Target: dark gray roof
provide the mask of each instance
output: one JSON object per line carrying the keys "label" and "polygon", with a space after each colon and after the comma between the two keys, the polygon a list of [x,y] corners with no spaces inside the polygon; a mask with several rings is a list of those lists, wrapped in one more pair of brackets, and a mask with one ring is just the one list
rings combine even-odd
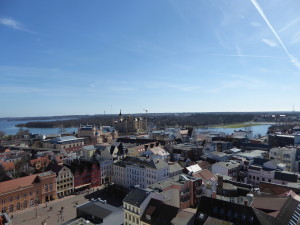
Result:
{"label": "dark gray roof", "polygon": [[82,205],[77,208],[77,217],[85,217],[85,218],[89,216],[99,218],[103,220],[107,217],[114,212],[122,212],[122,210],[109,204],[103,203],[98,201],[96,202],[89,202],[86,204]]}
{"label": "dark gray roof", "polygon": [[137,188],[133,190],[124,198],[123,202],[139,207],[142,203],[147,197],[149,193],[145,190],[143,189]]}
{"label": "dark gray roof", "polygon": [[293,197],[289,196],[288,200],[287,200],[277,216],[278,217],[276,217],[280,225],[281,224],[291,224],[290,221],[294,222],[294,224],[299,224],[300,220],[299,213],[300,215],[300,202],[294,199]]}
{"label": "dark gray roof", "polygon": [[83,140],[83,138],[78,138],[74,136],[65,136],[63,137],[59,137],[51,140],[50,143],[56,144],[60,144],[66,142],[71,142],[76,141]]}
{"label": "dark gray roof", "polygon": [[298,178],[298,175],[290,172],[284,171],[276,171],[275,174],[274,178],[280,180],[291,182],[297,182]]}
{"label": "dark gray roof", "polygon": [[222,200],[211,198],[205,196],[201,196],[198,206],[196,217],[194,221],[194,225],[203,225],[208,217],[212,217],[236,224],[237,225],[241,224],[242,225],[276,225],[278,224],[275,218],[261,211],[251,207]]}
{"label": "dark gray roof", "polygon": [[167,163],[162,160],[158,159],[147,159],[135,157],[126,156],[123,160],[118,162],[117,165],[125,167],[127,165],[135,165],[141,167],[149,167],[155,169],[161,169],[167,167],[169,167]]}
{"label": "dark gray roof", "polygon": [[[146,209],[145,210],[143,215],[141,219],[143,222],[148,223],[154,225],[171,225],[172,218],[176,217],[176,216],[179,210],[179,208],[169,205],[164,204],[163,202],[155,199],[151,199]],[[148,220],[147,215],[151,216]]]}

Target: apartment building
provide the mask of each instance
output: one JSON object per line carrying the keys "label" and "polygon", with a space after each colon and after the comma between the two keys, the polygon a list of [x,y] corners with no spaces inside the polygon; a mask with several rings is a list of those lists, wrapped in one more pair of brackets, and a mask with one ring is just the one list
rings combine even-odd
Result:
{"label": "apartment building", "polygon": [[169,177],[169,165],[162,160],[156,159],[155,160],[151,159],[132,157],[127,156],[127,157],[113,165],[113,183],[123,186],[127,188],[132,187],[139,185],[139,187],[144,188],[154,183],[165,180]]}
{"label": "apartment building", "polygon": [[54,162],[52,162],[46,169],[46,171],[51,171],[55,173],[56,174],[57,192],[57,197],[63,197],[72,194],[74,191],[74,177],[71,171],[68,167],[60,165]]}
{"label": "apartment building", "polygon": [[296,165],[296,161],[299,161],[297,160],[296,159],[297,150],[296,148],[282,147],[276,147],[278,148],[274,148],[270,149],[269,154],[269,158],[271,159],[275,159],[282,163],[284,163],[286,166],[286,170],[291,172],[296,171],[298,171],[298,167]]}
{"label": "apartment building", "polygon": [[159,194],[156,192],[152,192],[144,189],[136,188],[135,188],[125,197],[123,201],[124,219],[124,224],[127,225],[138,225],[142,224],[141,219],[142,216],[148,204],[152,198],[160,200],[163,200],[163,196]]}

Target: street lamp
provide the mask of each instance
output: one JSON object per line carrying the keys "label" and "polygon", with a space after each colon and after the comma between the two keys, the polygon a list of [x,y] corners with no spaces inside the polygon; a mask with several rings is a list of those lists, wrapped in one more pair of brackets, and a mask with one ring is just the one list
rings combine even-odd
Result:
{"label": "street lamp", "polygon": [[38,198],[36,198],[35,201],[35,205],[36,215],[36,219],[38,216],[38,206],[37,208],[38,204]]}

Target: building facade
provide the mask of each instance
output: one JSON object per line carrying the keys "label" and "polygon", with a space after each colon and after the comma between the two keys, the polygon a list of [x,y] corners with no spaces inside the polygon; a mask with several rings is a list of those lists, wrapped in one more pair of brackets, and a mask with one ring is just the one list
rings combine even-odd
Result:
{"label": "building facade", "polygon": [[13,212],[35,206],[38,204],[47,202],[53,200],[57,198],[56,187],[56,175],[51,171],[42,173],[28,176],[0,183],[0,203],[2,212]]}
{"label": "building facade", "polygon": [[134,157],[128,157],[127,157],[113,165],[113,182],[119,185],[123,186],[127,188],[134,187],[138,184],[142,189],[154,183],[167,179],[169,176],[169,165],[162,160],[156,159],[157,160],[149,159],[145,159]]}
{"label": "building facade", "polygon": [[79,147],[84,145],[84,138],[77,138],[73,136],[63,136],[65,137],[61,137],[55,138],[51,140],[46,140],[43,142],[43,146],[44,148],[53,149],[60,149],[60,150],[68,148]]}

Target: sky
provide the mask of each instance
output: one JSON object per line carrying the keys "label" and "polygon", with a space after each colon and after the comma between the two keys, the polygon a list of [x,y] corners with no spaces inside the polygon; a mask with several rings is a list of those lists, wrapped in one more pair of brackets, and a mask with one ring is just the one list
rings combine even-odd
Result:
{"label": "sky", "polygon": [[112,114],[117,113],[143,113],[145,109],[150,113],[177,112],[212,112],[285,111],[300,110],[299,90],[300,76],[300,6],[300,0],[210,0],[150,0],[91,0],[87,1],[71,0],[53,0],[49,1],[33,0],[0,0],[0,117],[35,116]]}

